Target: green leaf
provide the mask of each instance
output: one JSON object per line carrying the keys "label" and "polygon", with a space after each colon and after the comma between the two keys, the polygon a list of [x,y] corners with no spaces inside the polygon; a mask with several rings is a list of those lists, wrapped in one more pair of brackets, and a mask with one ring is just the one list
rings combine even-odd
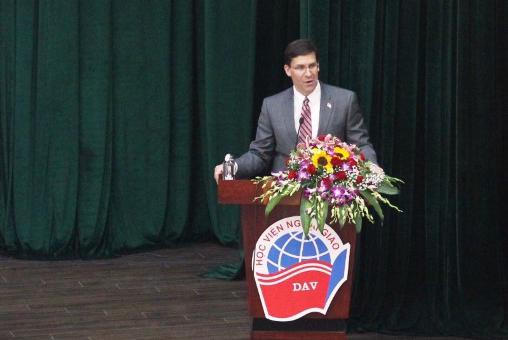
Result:
{"label": "green leaf", "polygon": [[395,195],[399,193],[399,188],[398,188],[391,183],[387,181],[383,181],[378,188],[377,191],[382,194],[391,195]]}
{"label": "green leaf", "polygon": [[303,197],[301,198],[300,211],[300,215],[303,229],[305,237],[307,237],[310,229],[311,219],[310,215],[307,212],[308,208],[312,207],[311,206],[311,202],[305,198]]}
{"label": "green leaf", "polygon": [[360,233],[362,229],[362,222],[363,220],[361,214],[357,214],[355,218],[355,228],[357,233]]}
{"label": "green leaf", "polygon": [[341,229],[343,228],[346,222],[346,218],[347,214],[344,207],[339,207],[339,224]]}
{"label": "green leaf", "polygon": [[321,208],[318,212],[317,219],[317,225],[321,233],[322,233],[324,229],[324,225],[326,221],[326,219],[328,215],[328,210],[329,206],[328,202],[324,201],[323,203],[322,201],[322,210]]}
{"label": "green leaf", "polygon": [[400,179],[395,177],[389,176],[385,174],[385,179],[389,181],[391,183],[399,183],[403,184],[405,183],[404,181]]}
{"label": "green leaf", "polygon": [[361,194],[374,209],[376,211],[382,221],[384,218],[384,216],[381,208],[378,201],[377,200],[370,192],[366,191],[360,191]]}
{"label": "green leaf", "polygon": [[268,216],[271,212],[278,204],[284,196],[284,195],[279,194],[275,194],[270,197],[269,201],[266,206],[265,211],[265,216]]}

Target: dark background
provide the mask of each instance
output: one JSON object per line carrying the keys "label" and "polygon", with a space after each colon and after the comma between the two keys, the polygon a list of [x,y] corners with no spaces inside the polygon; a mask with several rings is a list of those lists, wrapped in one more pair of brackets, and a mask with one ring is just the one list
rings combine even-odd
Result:
{"label": "dark background", "polygon": [[508,81],[507,1],[436,1],[396,0],[316,1],[200,1],[82,0],[26,1],[0,0],[0,249],[6,254],[35,259],[52,259],[108,257],[134,251],[216,238],[225,245],[239,244],[239,209],[218,206],[212,172],[225,153],[242,154],[253,135],[262,98],[290,85],[283,72],[282,52],[289,40],[310,36],[320,48],[320,79],[358,92],[379,161],[387,173],[407,182],[395,202],[404,212],[387,211],[384,225],[364,226],[359,246],[353,309],[354,328],[384,331],[493,337],[508,336],[508,233],[505,221],[506,155],[506,116]]}

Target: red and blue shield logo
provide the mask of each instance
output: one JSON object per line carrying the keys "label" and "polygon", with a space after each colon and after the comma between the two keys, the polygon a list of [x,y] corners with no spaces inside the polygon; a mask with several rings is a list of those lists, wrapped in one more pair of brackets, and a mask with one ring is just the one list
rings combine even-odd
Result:
{"label": "red and blue shield logo", "polygon": [[253,254],[252,268],[266,318],[275,321],[292,321],[312,312],[326,313],[336,293],[340,287],[347,279],[350,249],[350,244],[344,244],[336,232],[326,224],[323,233],[315,229],[311,229],[307,238],[303,233],[299,216],[294,216],[277,221],[266,229],[257,242]]}

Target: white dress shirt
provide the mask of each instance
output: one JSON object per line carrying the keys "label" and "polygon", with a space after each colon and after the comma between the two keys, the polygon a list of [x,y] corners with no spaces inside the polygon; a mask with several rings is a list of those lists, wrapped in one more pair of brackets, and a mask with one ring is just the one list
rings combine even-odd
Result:
{"label": "white dress shirt", "polygon": [[[320,108],[321,90],[319,82],[318,81],[316,88],[307,96],[309,100],[309,104],[311,112],[312,132],[312,137],[316,139],[317,135],[319,126]],[[298,133],[299,126],[299,122],[302,112],[302,107],[305,96],[298,91],[293,85],[294,97],[294,114],[295,128]]]}

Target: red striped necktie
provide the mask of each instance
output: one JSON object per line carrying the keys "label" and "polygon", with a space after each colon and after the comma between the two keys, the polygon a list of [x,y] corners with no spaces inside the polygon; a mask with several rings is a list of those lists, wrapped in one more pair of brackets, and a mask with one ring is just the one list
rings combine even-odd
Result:
{"label": "red striped necktie", "polygon": [[303,119],[303,121],[300,127],[299,132],[298,139],[299,143],[304,142],[307,136],[312,137],[312,129],[311,112],[309,104],[309,100],[306,96],[303,102],[301,116]]}

